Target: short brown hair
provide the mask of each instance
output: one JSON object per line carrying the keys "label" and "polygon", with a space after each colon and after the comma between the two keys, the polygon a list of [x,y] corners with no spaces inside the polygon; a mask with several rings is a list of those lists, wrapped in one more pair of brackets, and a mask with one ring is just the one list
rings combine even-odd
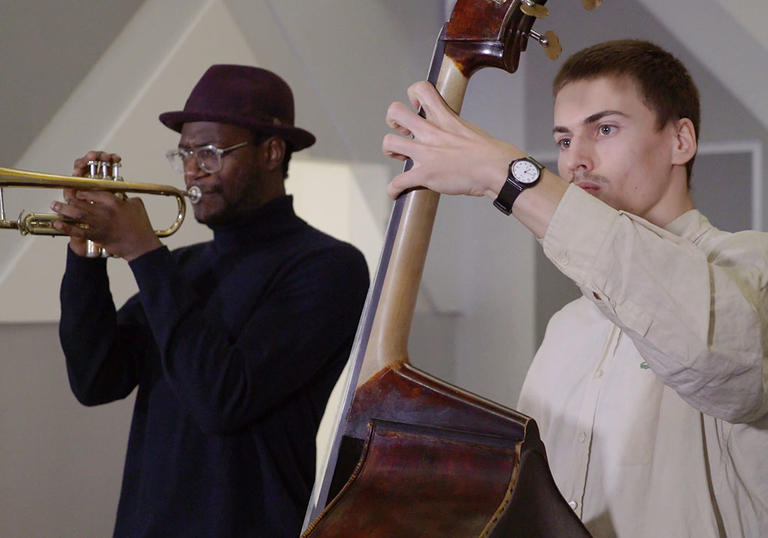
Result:
{"label": "short brown hair", "polygon": [[[553,82],[553,95],[556,96],[561,89],[570,82],[601,77],[626,77],[634,81],[646,105],[657,114],[658,128],[664,127],[668,122],[684,118],[690,119],[693,124],[695,135],[698,141],[700,122],[700,107],[698,90],[685,66],[673,55],[652,43],[640,40],[618,40],[603,43],[586,48],[574,54],[563,64]],[[694,155],[686,165],[688,183],[690,184]]]}

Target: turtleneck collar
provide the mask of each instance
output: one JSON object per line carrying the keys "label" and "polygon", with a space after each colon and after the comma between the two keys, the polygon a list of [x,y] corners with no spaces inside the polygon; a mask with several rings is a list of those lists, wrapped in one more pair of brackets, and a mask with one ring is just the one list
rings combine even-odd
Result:
{"label": "turtleneck collar", "polygon": [[234,223],[210,226],[214,234],[213,245],[217,248],[225,249],[231,246],[240,246],[245,242],[251,243],[269,240],[286,232],[299,228],[304,222],[295,215],[292,203],[292,196],[286,195],[270,201],[258,208],[248,215]]}

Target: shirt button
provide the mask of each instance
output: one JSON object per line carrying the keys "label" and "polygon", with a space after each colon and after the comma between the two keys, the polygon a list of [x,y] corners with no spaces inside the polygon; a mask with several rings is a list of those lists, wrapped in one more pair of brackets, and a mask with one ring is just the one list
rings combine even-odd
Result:
{"label": "shirt button", "polygon": [[586,433],[582,432],[581,432],[578,437],[579,442],[583,444],[587,440],[587,436]]}
{"label": "shirt button", "polygon": [[603,373],[602,369],[598,369],[594,374],[594,378],[600,379],[603,375]]}
{"label": "shirt button", "polygon": [[574,510],[576,510],[578,507],[578,502],[574,500],[572,500],[568,502],[568,505]]}
{"label": "shirt button", "polygon": [[567,266],[569,262],[569,258],[567,252],[563,252],[560,257],[560,263],[565,266],[566,264]]}

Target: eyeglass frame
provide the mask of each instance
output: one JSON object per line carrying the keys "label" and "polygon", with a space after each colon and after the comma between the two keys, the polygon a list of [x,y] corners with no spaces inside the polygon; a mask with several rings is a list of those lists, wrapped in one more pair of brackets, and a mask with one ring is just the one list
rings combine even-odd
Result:
{"label": "eyeglass frame", "polygon": [[[166,157],[174,171],[183,174],[187,159],[194,155],[198,167],[209,174],[215,173],[221,170],[222,166],[222,157],[230,152],[250,144],[249,140],[224,148],[220,148],[213,144],[207,144],[193,147],[189,149],[181,148],[177,148],[166,152]],[[213,151],[217,155],[218,167],[214,169],[209,169],[199,157],[198,152],[205,149]],[[181,170],[177,169],[177,163],[176,156],[181,157]]]}

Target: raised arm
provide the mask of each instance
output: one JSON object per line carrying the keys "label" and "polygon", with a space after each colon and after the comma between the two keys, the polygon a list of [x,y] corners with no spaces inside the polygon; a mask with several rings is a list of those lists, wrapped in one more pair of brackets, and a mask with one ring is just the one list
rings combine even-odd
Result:
{"label": "raised arm", "polygon": [[[670,231],[604,202],[545,169],[538,184],[523,191],[514,203],[512,214],[542,240],[545,254],[595,302],[609,319],[625,330],[655,373],[692,405],[708,414],[734,422],[752,421],[768,412],[766,393],[768,365],[763,357],[768,339],[768,318],[766,288],[768,269],[768,245],[763,234],[751,233],[731,235],[714,230],[702,236],[675,229]],[[407,92],[413,109],[396,102],[387,111],[387,124],[399,133],[385,136],[382,150],[394,158],[412,158],[414,168],[395,177],[387,189],[391,196],[420,185],[447,194],[462,194],[495,198],[504,183],[510,161],[526,155],[521,149],[493,138],[478,127],[454,115],[428,83],[416,83]],[[695,151],[695,140],[687,119],[668,126],[668,155],[671,180],[685,187],[684,165]],[[670,204],[657,204],[667,215],[680,216],[692,206],[680,195]],[[616,128],[585,124],[584,131],[609,140]],[[664,218],[663,226],[675,226],[674,218]],[[426,112],[426,120],[413,111],[420,107]],[[589,168],[575,159],[573,167]]]}

